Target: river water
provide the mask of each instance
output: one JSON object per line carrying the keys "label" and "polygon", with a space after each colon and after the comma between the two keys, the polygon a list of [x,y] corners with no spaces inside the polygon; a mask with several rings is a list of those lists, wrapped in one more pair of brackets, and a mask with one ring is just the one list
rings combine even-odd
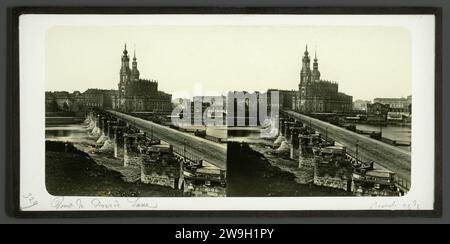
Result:
{"label": "river water", "polygon": [[373,131],[377,131],[377,132],[381,130],[382,134],[382,136],[388,139],[400,141],[404,141],[411,142],[411,127],[391,125],[383,126],[368,125],[358,124],[357,123],[356,128],[360,130]]}
{"label": "river water", "polygon": [[[370,131],[377,131],[377,132],[381,131],[382,133],[382,137],[395,141],[399,141],[412,143],[411,142],[411,128],[406,126],[391,125],[381,126],[372,125],[356,124],[356,128],[359,130]],[[396,146],[399,148],[407,151],[411,151],[411,146]]]}
{"label": "river water", "polygon": [[[114,171],[121,172],[123,179],[133,178],[134,179],[136,175],[141,175],[140,167],[137,172],[134,167],[123,167],[123,160],[114,158],[111,151],[106,152],[102,151],[106,144],[99,149],[99,145],[97,142],[98,137],[91,134],[86,124],[82,123],[74,123],[72,124],[46,124],[45,139],[47,140],[54,141],[71,142],[80,150],[89,153],[96,163]],[[218,196],[225,196],[225,191],[223,187],[219,186],[189,185],[188,190],[184,191],[195,196],[211,196],[215,194]],[[165,196],[163,193],[170,192],[182,195],[183,191],[166,187],[158,192],[159,188],[155,190],[155,196],[161,195]],[[160,172],[157,176],[150,175],[147,179],[160,179],[157,177],[164,177],[163,173]],[[155,168],[150,168],[154,166],[146,166],[150,171],[157,170],[161,171],[159,166],[156,165]],[[178,176],[181,173],[177,173]],[[91,152],[96,152],[92,154]],[[151,183],[146,185],[151,185]]]}
{"label": "river water", "polygon": [[63,125],[55,124],[47,125],[46,124],[45,137],[46,140],[59,141],[65,141],[75,143],[95,143],[95,137],[88,134],[86,125],[82,124],[61,124]]}
{"label": "river water", "polygon": [[[355,125],[358,130],[369,131],[374,131],[378,132],[381,130],[383,137],[394,141],[411,142],[411,128],[406,126],[389,125],[380,127],[375,125],[355,124]],[[260,137],[261,133],[255,130],[250,130],[235,130],[229,133],[228,141],[235,141],[252,143],[252,142],[256,143],[262,141]],[[411,150],[411,146],[397,146],[397,147],[407,151]]]}

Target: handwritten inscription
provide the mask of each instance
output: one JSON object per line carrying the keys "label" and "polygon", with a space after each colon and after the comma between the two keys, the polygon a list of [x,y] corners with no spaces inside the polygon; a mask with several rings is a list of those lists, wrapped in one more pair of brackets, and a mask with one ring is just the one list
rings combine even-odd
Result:
{"label": "handwritten inscription", "polygon": [[420,210],[420,206],[418,202],[415,200],[411,202],[400,202],[396,201],[388,202],[379,203],[381,202],[376,202],[370,206],[370,209],[389,209],[387,210],[393,209],[391,210],[397,209],[416,210]]}
{"label": "handwritten inscription", "polygon": [[30,193],[29,194],[23,195],[22,196],[22,204],[21,209],[28,209],[33,207],[39,204],[39,203],[34,196]]}
{"label": "handwritten inscription", "polygon": [[132,204],[130,205],[134,208],[157,208],[157,204],[155,203],[151,203],[144,201],[143,200],[139,198],[134,198],[136,199],[128,199],[127,202]]}
{"label": "handwritten inscription", "polygon": [[96,208],[97,209],[120,209],[121,207],[120,203],[116,200],[115,200],[111,202],[107,201],[103,201],[100,199],[92,199],[91,202],[92,207]]}
{"label": "handwritten inscription", "polygon": [[84,209],[84,206],[80,198],[75,201],[68,201],[63,197],[57,197],[52,200],[51,204],[50,204],[52,208],[54,208],[58,210],[69,209]]}
{"label": "handwritten inscription", "polygon": [[148,209],[157,208],[157,204],[144,200],[146,199],[137,198],[127,199],[125,202],[116,200],[115,199],[89,198],[84,199],[80,198],[75,199],[73,198],[59,197],[55,197],[51,202],[50,207],[59,210],[78,210],[87,209],[110,210],[117,210],[129,208]]}

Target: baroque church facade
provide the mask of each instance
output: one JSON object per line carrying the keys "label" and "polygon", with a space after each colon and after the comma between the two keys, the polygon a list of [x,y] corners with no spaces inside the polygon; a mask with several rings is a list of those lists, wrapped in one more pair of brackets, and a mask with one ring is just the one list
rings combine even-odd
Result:
{"label": "baroque church facade", "polygon": [[158,90],[158,80],[140,79],[140,73],[137,67],[137,63],[136,52],[134,52],[133,58],[130,69],[130,60],[126,45],[126,43],[121,58],[120,80],[118,84],[118,92],[113,101],[113,109],[125,112],[151,112],[161,114],[169,114],[172,110],[172,97],[171,95]]}
{"label": "baroque church facade", "polygon": [[339,92],[338,87],[338,83],[333,81],[321,80],[321,75],[318,66],[317,52],[315,55],[312,69],[309,67],[311,62],[307,45],[302,60],[302,66],[300,74],[300,80],[298,94],[295,103],[295,109],[303,113],[309,114],[310,113],[327,113],[351,111],[353,106],[352,96]]}

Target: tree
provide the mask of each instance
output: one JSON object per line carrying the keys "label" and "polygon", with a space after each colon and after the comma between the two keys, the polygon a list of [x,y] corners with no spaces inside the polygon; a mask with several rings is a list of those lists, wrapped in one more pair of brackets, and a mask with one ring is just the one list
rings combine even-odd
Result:
{"label": "tree", "polygon": [[57,112],[58,110],[58,105],[56,101],[54,100],[52,101],[46,105],[46,112]]}
{"label": "tree", "polygon": [[67,101],[63,103],[63,111],[69,111],[69,106],[67,102]]}

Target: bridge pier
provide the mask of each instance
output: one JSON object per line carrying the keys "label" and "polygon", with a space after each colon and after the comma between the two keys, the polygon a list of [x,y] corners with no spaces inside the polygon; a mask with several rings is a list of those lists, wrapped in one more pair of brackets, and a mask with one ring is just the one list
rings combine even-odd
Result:
{"label": "bridge pier", "polygon": [[106,136],[107,135],[108,125],[108,121],[107,117],[103,116],[102,117],[102,135]]}
{"label": "bridge pier", "polygon": [[183,164],[173,158],[173,147],[167,144],[163,145],[156,145],[152,144],[154,141],[147,137],[145,137],[141,145],[142,147],[142,151],[140,155],[143,159],[141,166],[141,182],[146,184],[150,184],[170,187],[174,189],[180,189],[183,180],[182,167]]}
{"label": "bridge pier", "polygon": [[286,119],[282,118],[280,118],[279,126],[280,126],[279,130],[279,134],[283,136],[285,133],[284,134],[285,130],[285,123]]}
{"label": "bridge pier", "polygon": [[303,146],[304,142],[303,137],[304,136],[300,134],[298,137],[299,145],[298,149],[299,151],[299,155],[298,159],[299,163],[299,168],[302,168],[303,166],[304,157]]}
{"label": "bridge pier", "polygon": [[94,129],[96,124],[96,119],[92,111],[90,112],[86,115],[86,123],[88,123],[88,125],[87,129],[91,134]]}
{"label": "bridge pier", "polygon": [[296,158],[296,152],[299,146],[298,145],[298,139],[300,128],[296,127],[292,127],[294,128],[291,128],[291,132],[290,147],[290,158],[295,160]]}
{"label": "bridge pier", "polygon": [[285,136],[288,141],[291,139],[291,127],[292,127],[296,124],[292,122],[285,122]]}
{"label": "bridge pier", "polygon": [[103,133],[103,118],[101,114],[98,115],[99,127],[98,125],[99,129],[99,134],[102,135]]}
{"label": "bridge pier", "polygon": [[114,156],[115,158],[119,158],[123,157],[124,149],[124,139],[123,134],[125,127],[123,126],[118,125],[113,127],[114,129]]}
{"label": "bridge pier", "polygon": [[309,168],[313,167],[313,166],[310,161],[310,160],[305,157],[308,154],[312,153],[312,149],[316,144],[317,146],[317,139],[318,138],[314,137],[302,128],[302,130],[298,137],[299,139],[299,153],[298,157],[299,163],[299,168],[307,167]]}
{"label": "bridge pier", "polygon": [[93,118],[94,122],[94,127],[92,131],[90,132],[95,136],[99,136],[100,132],[100,115],[96,114],[94,114],[94,120]]}
{"label": "bridge pier", "polygon": [[115,137],[114,128],[117,124],[118,123],[114,120],[110,120],[106,123],[108,123],[107,131],[107,135],[110,140],[114,141]]}
{"label": "bridge pier", "polygon": [[133,166],[141,166],[142,164],[142,158],[140,154],[140,152],[138,148],[140,145],[143,135],[139,133],[127,134],[126,132],[123,137],[124,137],[124,167]]}
{"label": "bridge pier", "polygon": [[107,135],[107,128],[108,130],[107,118],[105,116],[99,115],[99,121],[100,123],[99,128],[100,128],[99,132],[99,136],[100,136],[97,141],[98,144],[102,144],[106,141],[108,140]]}

